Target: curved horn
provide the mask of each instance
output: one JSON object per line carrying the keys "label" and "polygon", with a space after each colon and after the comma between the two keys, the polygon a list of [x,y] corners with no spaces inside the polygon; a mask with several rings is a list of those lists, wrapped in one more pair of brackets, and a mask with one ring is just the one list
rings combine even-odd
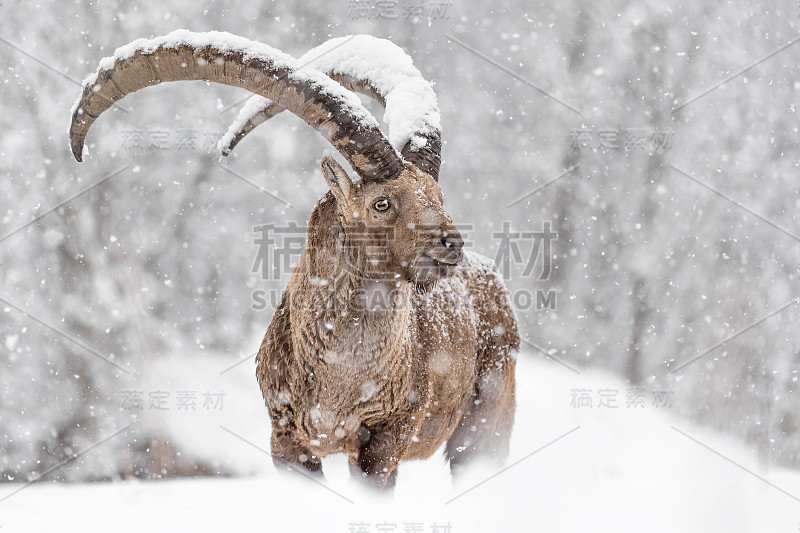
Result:
{"label": "curved horn", "polygon": [[[395,149],[401,150],[402,157],[437,179],[441,160],[441,134],[440,117],[435,92],[403,50],[389,41],[365,35],[357,35],[332,39],[304,54],[298,61],[302,65],[310,65],[337,81],[346,88],[377,100],[386,110],[384,120],[389,126],[389,139]],[[282,107],[277,103],[255,97],[246,104],[219,143],[223,155],[227,155],[255,127],[283,111]]]}
{"label": "curved horn", "polygon": [[[240,141],[256,127],[286,110],[277,103],[265,98],[254,96],[248,100],[240,110],[235,120],[231,124],[226,132],[219,140],[217,146],[223,156],[228,156]],[[329,72],[325,72],[330,78],[338,82],[347,89],[371,97],[377,101],[385,108],[386,104],[383,96],[368,82],[364,80],[357,80],[350,76]]]}
{"label": "curved horn", "polygon": [[102,60],[97,73],[84,80],[82,95],[73,108],[70,136],[72,151],[77,160],[81,161],[85,137],[94,121],[115,102],[142,88],[169,81],[204,80],[242,88],[275,101],[301,118],[318,131],[336,147],[365,181],[381,181],[394,178],[402,171],[403,162],[380,131],[374,118],[361,104],[358,97],[324,75],[312,69],[300,69],[293,58],[269,46],[223,32],[194,33],[184,30],[179,30],[153,40],[141,39],[116,50],[114,56]]}

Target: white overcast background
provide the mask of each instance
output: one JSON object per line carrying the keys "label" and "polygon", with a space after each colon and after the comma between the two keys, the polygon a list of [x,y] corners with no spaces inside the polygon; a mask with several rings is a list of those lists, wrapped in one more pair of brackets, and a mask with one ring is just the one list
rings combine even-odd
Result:
{"label": "white overcast background", "polygon": [[[707,3],[641,2],[414,0],[80,2],[1,0],[0,7],[0,527],[4,531],[216,531],[449,532],[492,531],[665,531],[790,532],[800,528],[800,280],[800,131],[800,6],[796,1]],[[224,160],[213,146],[248,97],[244,90],[196,82],[163,85],[131,95],[93,126],[83,164],[74,161],[67,145],[70,111],[84,78],[119,45],[179,29],[228,31],[299,56],[330,38],[363,32],[391,40],[405,50],[437,91],[444,129],[441,176],[446,207],[474,249],[498,261],[513,297],[524,340],[517,373],[518,413],[507,470],[479,469],[453,484],[442,456],[400,466],[396,494],[379,498],[348,482],[346,460],[327,458],[325,486],[277,473],[268,454],[270,425],[254,374],[255,353],[290,271],[256,271],[258,226],[302,227],[325,187],[318,164],[329,144],[288,112],[255,130]],[[556,235],[546,262],[530,236],[547,224]],[[364,100],[379,120],[383,110]]]}

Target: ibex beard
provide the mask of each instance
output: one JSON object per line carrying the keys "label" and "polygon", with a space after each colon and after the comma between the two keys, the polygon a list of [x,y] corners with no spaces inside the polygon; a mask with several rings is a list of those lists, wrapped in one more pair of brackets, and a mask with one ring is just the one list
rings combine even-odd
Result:
{"label": "ibex beard", "polygon": [[[367,36],[332,39],[297,60],[265,45],[221,32],[196,33],[180,30],[164,37],[133,42],[102,62],[96,74],[88,78],[73,110],[70,137],[73,154],[82,161],[85,137],[94,121],[124,95],[165,81],[204,80],[245,88],[264,98],[244,110],[221,144],[225,155],[255,127],[287,109],[323,134],[348,161],[361,179],[354,181],[332,156],[322,158],[322,172],[330,190],[310,216],[306,247],[274,314],[256,358],[256,373],[272,423],[271,452],[276,465],[321,475],[321,458],[330,454],[347,453],[354,476],[380,488],[395,484],[399,460],[427,458],[442,446],[454,472],[481,455],[501,463],[507,456],[515,409],[515,355],[520,345],[517,323],[500,275],[486,257],[464,251],[464,240],[443,207],[439,180],[441,129],[435,93],[403,51],[388,41]],[[378,100],[391,118],[388,141],[353,91]]]}

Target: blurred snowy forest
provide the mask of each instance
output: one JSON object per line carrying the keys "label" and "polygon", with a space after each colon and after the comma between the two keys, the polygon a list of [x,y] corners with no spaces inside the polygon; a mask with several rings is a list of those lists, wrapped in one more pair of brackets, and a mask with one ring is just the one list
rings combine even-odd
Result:
{"label": "blurred snowy forest", "polygon": [[[797,1],[722,3],[432,0],[295,2],[40,2],[3,1],[0,8],[2,110],[0,127],[0,480],[21,482],[130,425],[124,438],[112,439],[52,475],[68,481],[191,475],[237,475],[243,471],[182,440],[180,417],[159,418],[152,402],[202,415],[223,407],[236,410],[235,391],[220,384],[225,369],[240,374],[252,409],[263,409],[251,362],[274,308],[259,306],[253,295],[282,289],[290,274],[264,277],[254,271],[254,226],[303,224],[325,187],[318,165],[327,141],[287,112],[254,132],[223,162],[213,146],[247,96],[243,90],[194,82],[159,86],[130,96],[96,123],[88,140],[89,155],[81,165],[73,160],[66,142],[70,111],[84,78],[119,45],[179,29],[227,31],[269,44],[296,57],[329,38],[361,32],[387,38],[404,48],[437,90],[444,128],[442,183],[447,209],[468,231],[474,249],[497,259],[505,226],[516,232],[540,231],[546,221],[556,233],[550,279],[524,275],[525,262],[511,258],[508,284],[511,291],[555,291],[554,305],[519,305],[526,357],[551,357],[577,370],[593,366],[619,374],[632,386],[671,391],[671,408],[688,419],[729,433],[756,449],[763,462],[800,468],[800,351],[798,259],[800,253],[798,111],[800,100],[800,43],[759,61],[796,38],[800,19]],[[205,378],[178,383],[173,378],[196,371],[200,360],[210,370]]]}

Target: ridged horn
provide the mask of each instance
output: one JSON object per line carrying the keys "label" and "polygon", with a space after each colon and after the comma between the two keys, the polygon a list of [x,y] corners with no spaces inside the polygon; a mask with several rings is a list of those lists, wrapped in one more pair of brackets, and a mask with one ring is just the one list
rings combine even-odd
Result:
{"label": "ridged horn", "polygon": [[[389,41],[366,35],[357,35],[332,39],[313,49],[297,60],[299,64],[308,65],[324,73],[347,89],[375,99],[386,109],[385,121],[389,124],[389,139],[394,147],[400,151],[403,158],[438,180],[441,157],[441,134],[440,117],[435,92],[403,50]],[[224,155],[228,155],[235,146],[256,127],[285,110],[279,103],[254,97],[245,105],[220,141],[219,146]]]}
{"label": "ridged horn", "polygon": [[273,101],[292,112],[318,131],[346,158],[364,181],[383,181],[397,177],[403,169],[403,162],[379,129],[374,117],[365,109],[356,96],[318,71],[299,67],[295,59],[269,46],[223,32],[194,33],[184,30],[180,30],[154,39],[140,39],[116,50],[114,56],[102,60],[97,73],[85,80],[83,92],[73,108],[70,140],[72,151],[77,160],[81,161],[85,138],[93,122],[116,101],[142,88],[173,81],[202,80],[243,88]]}

